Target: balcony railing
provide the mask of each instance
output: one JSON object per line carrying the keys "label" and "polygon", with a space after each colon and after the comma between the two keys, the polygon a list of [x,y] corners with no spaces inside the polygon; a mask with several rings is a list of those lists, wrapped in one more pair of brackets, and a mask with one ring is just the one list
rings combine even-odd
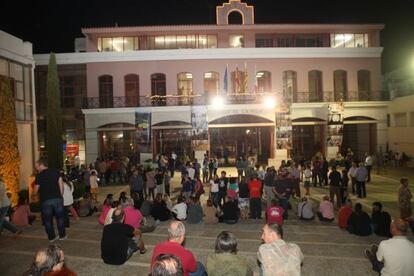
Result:
{"label": "balcony railing", "polygon": [[[105,108],[143,107],[158,106],[172,106],[207,105],[211,104],[214,97],[214,95],[203,94],[205,95],[183,96],[166,96],[152,97],[148,96],[130,97],[125,96],[109,98],[90,97],[84,98],[82,106],[84,109]],[[304,92],[298,92],[293,95],[293,103],[306,103],[329,102],[334,102],[342,100],[346,102],[367,101],[383,101],[388,99],[384,93],[377,91],[369,93],[365,93],[353,91],[348,91],[348,93],[335,93],[332,91],[325,91],[319,95],[314,94],[316,93]],[[247,93],[245,94],[229,94],[221,95],[225,100],[225,104],[254,104],[263,103],[264,98],[267,96],[272,96],[277,98],[277,102],[284,102],[289,101],[281,99],[280,94],[273,93],[263,94],[253,94]]]}

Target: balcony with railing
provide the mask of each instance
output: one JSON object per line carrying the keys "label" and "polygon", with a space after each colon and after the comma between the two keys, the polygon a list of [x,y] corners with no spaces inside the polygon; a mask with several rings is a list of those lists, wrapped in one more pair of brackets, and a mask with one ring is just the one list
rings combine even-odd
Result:
{"label": "balcony with railing", "polygon": [[[85,109],[108,108],[144,107],[159,106],[190,106],[209,105],[213,103],[213,100],[216,95],[211,95],[206,94],[202,95],[182,96],[170,95],[172,96],[139,96],[135,97],[119,96],[110,98],[106,97],[88,97],[83,99],[82,107]],[[347,102],[370,101],[385,101],[389,99],[386,94],[380,91],[373,91],[369,93],[364,92],[348,91],[348,93],[336,93],[332,91],[325,91],[319,95],[311,92],[298,92],[293,95],[292,103],[317,103],[342,101]],[[271,97],[275,98],[277,102],[287,102],[281,98],[281,94],[273,93],[245,93],[241,94],[225,94],[219,95],[222,97],[225,104],[261,104],[266,98]]]}

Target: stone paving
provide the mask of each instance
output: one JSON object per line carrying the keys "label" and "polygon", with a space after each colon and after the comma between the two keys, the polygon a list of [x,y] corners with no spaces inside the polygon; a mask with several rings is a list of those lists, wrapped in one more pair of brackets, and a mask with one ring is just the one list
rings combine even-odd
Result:
{"label": "stone paving", "polygon": [[[284,239],[298,244],[304,253],[305,258],[302,270],[302,275],[334,275],[338,276],[347,275],[374,275],[367,260],[365,259],[363,251],[374,242],[378,242],[382,239],[374,235],[367,237],[359,237],[351,235],[337,227],[335,223],[322,223],[317,220],[312,222],[305,222],[297,220],[293,212],[289,211],[290,218],[285,222],[284,229],[285,235]],[[148,252],[143,255],[136,254],[125,264],[121,266],[113,266],[105,265],[100,258],[100,243],[102,228],[97,222],[99,214],[87,218],[82,218],[78,223],[72,223],[68,231],[69,240],[59,242],[65,253],[68,266],[81,275],[148,275],[149,265],[153,247],[159,242],[166,239],[168,222],[161,223],[154,232],[144,234],[144,239]],[[264,221],[260,220],[246,220],[234,225],[227,225],[223,224],[213,225],[200,224],[196,225],[186,224],[187,230],[187,237],[185,246],[194,253],[197,259],[205,262],[207,255],[213,252],[215,238],[220,231],[226,230],[234,232],[238,239],[239,254],[247,257],[257,276],[256,252],[261,242],[260,239],[261,231]],[[24,270],[28,268],[36,250],[49,245],[43,228],[38,219],[33,226],[24,229],[24,233],[14,241],[9,234],[5,232],[0,237],[0,275],[21,275]],[[396,185],[392,177],[385,179],[383,185],[380,177],[374,176],[373,181],[368,187],[368,199],[361,201],[368,206],[376,197],[385,196],[380,193],[394,193],[393,189]],[[105,193],[114,192],[116,198],[121,191],[128,191],[128,186],[114,186],[110,187],[102,187],[100,193],[100,199],[103,200]],[[313,189],[311,199],[317,201],[325,191],[324,189]],[[178,186],[178,177],[176,177],[172,186]]]}

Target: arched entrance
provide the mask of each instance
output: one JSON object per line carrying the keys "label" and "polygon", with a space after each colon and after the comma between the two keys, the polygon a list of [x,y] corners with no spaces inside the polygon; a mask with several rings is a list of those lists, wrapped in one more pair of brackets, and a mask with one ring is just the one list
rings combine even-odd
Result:
{"label": "arched entrance", "polygon": [[293,132],[292,136],[293,142],[293,147],[292,151],[293,157],[299,159],[303,157],[309,160],[313,156],[318,152],[325,153],[325,137],[326,121],[319,118],[307,117],[303,117],[292,120],[292,128]]}
{"label": "arched entrance", "polygon": [[274,148],[274,133],[275,123],[268,119],[257,116],[241,114],[239,115],[231,115],[213,120],[209,124],[210,155],[219,159],[219,163],[226,165],[233,165],[238,157],[243,156],[246,158],[253,158],[262,164],[267,164],[269,158],[273,158]]}
{"label": "arched entrance", "polygon": [[346,154],[346,151],[349,147],[353,151],[355,160],[363,161],[365,158],[365,153],[370,153],[372,154],[376,152],[377,144],[377,124],[375,119],[369,117],[361,116],[355,116],[351,117],[344,118],[343,140],[342,147],[342,154]]}

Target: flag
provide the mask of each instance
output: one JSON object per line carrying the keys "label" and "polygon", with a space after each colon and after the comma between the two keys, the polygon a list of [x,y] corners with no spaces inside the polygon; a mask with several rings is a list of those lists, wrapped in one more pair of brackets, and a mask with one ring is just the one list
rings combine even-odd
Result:
{"label": "flag", "polygon": [[240,80],[238,66],[236,67],[235,76],[235,90],[234,88],[235,91],[233,92],[238,93],[240,92]]}
{"label": "flag", "polygon": [[257,72],[257,68],[255,64],[255,74],[254,72],[255,76],[255,81],[254,92],[257,93],[258,91],[258,83]]}
{"label": "flag", "polygon": [[223,87],[225,92],[228,93],[228,65],[226,65],[226,67],[224,75],[224,87]]}
{"label": "flag", "polygon": [[247,93],[248,91],[248,75],[247,66],[247,62],[245,62],[244,73],[244,93]]}

